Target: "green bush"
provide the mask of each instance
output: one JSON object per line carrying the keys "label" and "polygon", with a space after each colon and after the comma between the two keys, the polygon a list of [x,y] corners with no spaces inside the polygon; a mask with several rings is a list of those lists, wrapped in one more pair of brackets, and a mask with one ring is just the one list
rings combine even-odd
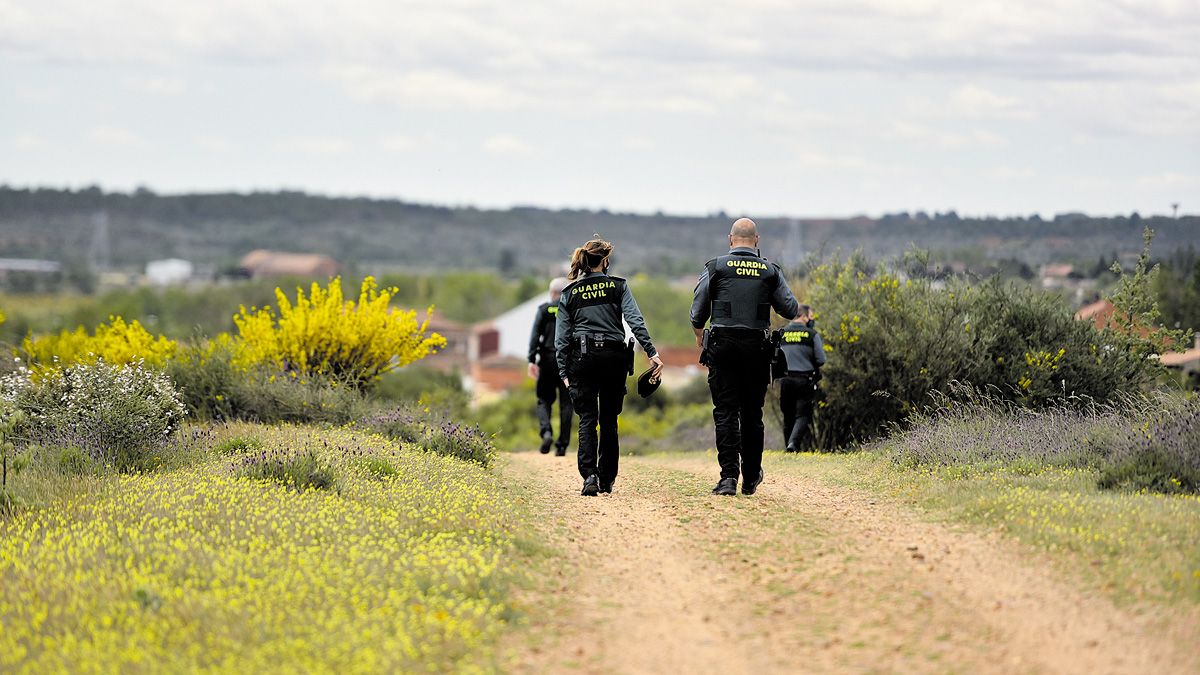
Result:
{"label": "green bush", "polygon": [[357,467],[371,477],[382,481],[393,477],[397,475],[398,471],[394,463],[390,460],[384,457],[371,455],[352,460],[351,465]]}
{"label": "green bush", "polygon": [[186,410],[179,394],[167,376],[137,363],[117,366],[99,362],[94,364],[72,366],[65,369],[47,371],[36,381],[11,376],[1,385],[11,392],[10,399],[28,415],[27,434],[30,441],[47,448],[79,448],[92,462],[124,471],[151,469],[161,461],[161,453],[186,416]]}
{"label": "green bush", "polygon": [[257,438],[240,436],[236,436],[222,441],[214,447],[214,451],[219,454],[226,455],[244,454],[252,452],[257,452],[262,450],[263,446],[262,442]]}
{"label": "green bush", "polygon": [[897,464],[912,468],[932,466],[957,467],[966,473],[998,469],[1022,475],[1034,475],[1047,468],[1073,468],[1098,472],[1097,486],[1108,489],[1145,490],[1166,493],[1200,493],[1200,400],[1166,395],[1126,397],[1108,404],[1076,401],[1033,410],[995,396],[958,390],[955,397],[939,396],[939,406],[913,415],[904,429],[897,429],[890,437],[868,447],[887,456]]}
{"label": "green bush", "polygon": [[344,424],[363,416],[370,408],[365,398],[354,388],[316,378],[304,379],[262,368],[242,369],[234,365],[229,347],[225,344],[197,343],[187,347],[182,355],[168,365],[168,373],[179,388],[189,411],[196,419],[255,421],[265,423],[283,422]]}
{"label": "green bush", "polygon": [[339,477],[333,465],[319,453],[309,447],[298,451],[287,449],[272,449],[258,452],[245,456],[234,464],[234,473],[239,476],[256,480],[273,481],[298,491],[309,489],[318,490],[335,490],[339,488]]}
{"label": "green bush", "polygon": [[811,276],[811,299],[829,355],[817,413],[817,438],[821,448],[835,448],[877,436],[929,402],[929,392],[948,391],[953,382],[965,381],[1025,407],[1040,408],[1070,399],[1103,401],[1138,389],[1153,379],[1157,366],[1129,345],[1134,338],[1078,320],[1057,296],[996,280],[974,287],[954,280],[941,289],[928,280],[904,279],[882,267],[870,273],[860,259],[831,262],[816,269]]}
{"label": "green bush", "polygon": [[1116,489],[1145,490],[1167,493],[1200,493],[1200,400],[1193,399],[1176,407],[1168,407],[1158,412],[1131,433],[1125,435],[1125,441],[1112,455],[1099,480],[1100,487]]}
{"label": "green bush", "polygon": [[492,436],[484,433],[478,425],[470,425],[441,418],[432,417],[423,411],[415,412],[403,407],[366,418],[360,423],[360,427],[365,429],[435,453],[488,466],[494,458],[496,451]]}

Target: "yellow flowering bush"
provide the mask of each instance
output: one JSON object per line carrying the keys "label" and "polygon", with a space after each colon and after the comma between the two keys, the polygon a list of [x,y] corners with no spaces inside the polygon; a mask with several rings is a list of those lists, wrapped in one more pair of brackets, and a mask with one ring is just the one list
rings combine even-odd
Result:
{"label": "yellow flowering bush", "polygon": [[101,324],[91,335],[82,325],[73,331],[63,331],[58,334],[38,337],[29,336],[22,342],[21,351],[36,374],[51,368],[79,363],[90,364],[101,360],[110,364],[127,364],[139,361],[154,367],[162,368],[177,350],[177,343],[165,337],[152,335],[136,320],[127,323],[119,316],[111,316],[108,324]]}
{"label": "yellow flowering bush", "polygon": [[236,477],[237,458],[212,452],[201,463],[174,471],[114,476],[99,489],[86,489],[0,522],[0,672],[458,672],[490,669],[495,657],[493,644],[511,614],[506,591],[513,570],[512,503],[495,476],[482,468],[430,453],[403,451],[385,438],[346,431],[236,425],[216,433],[255,437],[264,449],[311,448],[340,471],[341,491],[296,490],[274,482]]}
{"label": "yellow flowering bush", "polygon": [[445,339],[436,333],[428,333],[429,320],[417,321],[416,311],[405,311],[389,307],[397,288],[379,289],[373,277],[367,277],[362,284],[357,301],[344,299],[340,278],[333,279],[326,289],[314,282],[307,297],[299,288],[293,304],[281,289],[276,289],[278,315],[270,308],[242,308],[234,318],[241,340],[241,348],[236,356],[237,363],[244,367],[266,364],[304,375],[317,375],[362,386],[377,380],[380,375],[428,356],[446,345]]}

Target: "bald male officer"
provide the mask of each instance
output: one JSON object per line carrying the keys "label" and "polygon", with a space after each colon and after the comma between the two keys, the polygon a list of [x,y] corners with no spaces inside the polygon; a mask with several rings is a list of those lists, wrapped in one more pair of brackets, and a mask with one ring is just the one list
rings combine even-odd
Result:
{"label": "bald male officer", "polygon": [[[765,260],[758,252],[759,237],[755,223],[746,217],[734,222],[729,235],[730,252],[707,262],[700,275],[691,309],[691,320],[704,361],[709,368],[708,380],[714,407],[713,413],[720,478],[712,494],[727,496],[735,495],[740,472],[743,494],[753,495],[765,476],[761,467],[764,431],[762,412],[766,391],[770,381],[770,365],[773,352],[770,341],[770,321],[771,309],[789,320],[798,316],[798,304],[778,266]],[[711,321],[711,327],[705,339],[705,324]]]}
{"label": "bald male officer", "polygon": [[[536,381],[537,415],[541,440],[540,452],[545,455],[554,444],[557,456],[565,456],[570,440],[573,415],[573,409],[568,390],[559,377],[556,361],[555,334],[558,305],[562,290],[567,286],[567,279],[559,277],[552,280],[549,286],[549,301],[538,306],[531,334],[528,355],[528,375]],[[551,409],[557,397],[559,407],[559,433],[556,441],[553,432],[551,418]]]}

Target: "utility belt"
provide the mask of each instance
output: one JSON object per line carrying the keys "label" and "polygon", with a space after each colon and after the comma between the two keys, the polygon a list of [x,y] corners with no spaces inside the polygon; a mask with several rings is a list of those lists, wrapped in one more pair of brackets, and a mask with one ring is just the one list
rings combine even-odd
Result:
{"label": "utility belt", "polygon": [[718,340],[729,339],[747,342],[758,341],[765,351],[772,345],[772,332],[768,329],[758,329],[741,327],[713,326],[702,331],[701,344],[701,352],[699,358],[699,363],[709,367],[713,366],[712,349],[712,340]]}
{"label": "utility belt", "polygon": [[771,332],[769,328],[765,329],[760,329],[741,327],[717,326],[712,326],[709,330],[713,337],[727,337],[737,339],[749,339],[760,338],[765,341],[771,340]]}
{"label": "utility belt", "polygon": [[626,351],[626,367],[628,374],[632,375],[634,370],[634,340],[630,339],[627,343],[621,340],[617,340],[600,334],[581,334],[576,336],[573,342],[576,354],[585,359],[591,354],[603,352]]}
{"label": "utility belt", "polygon": [[800,371],[790,370],[786,372],[786,376],[790,377],[806,379],[815,379],[816,375],[816,371]]}

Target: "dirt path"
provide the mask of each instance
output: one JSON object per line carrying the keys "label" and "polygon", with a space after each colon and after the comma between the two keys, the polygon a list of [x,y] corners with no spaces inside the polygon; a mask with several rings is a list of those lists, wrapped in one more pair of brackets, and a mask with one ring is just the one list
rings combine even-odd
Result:
{"label": "dirt path", "polygon": [[563,554],[525,600],[532,624],[512,647],[511,669],[519,672],[726,673],[799,672],[1037,672],[1088,673],[1200,672],[1199,630],[1149,614],[1131,614],[1054,577],[1042,560],[1025,558],[1009,543],[925,522],[894,504],[767,464],[768,480],[756,497],[717,498],[707,494],[716,472],[711,458],[625,458],[614,495],[580,498],[573,460],[532,454],[513,455],[504,470],[533,496],[548,545]]}

